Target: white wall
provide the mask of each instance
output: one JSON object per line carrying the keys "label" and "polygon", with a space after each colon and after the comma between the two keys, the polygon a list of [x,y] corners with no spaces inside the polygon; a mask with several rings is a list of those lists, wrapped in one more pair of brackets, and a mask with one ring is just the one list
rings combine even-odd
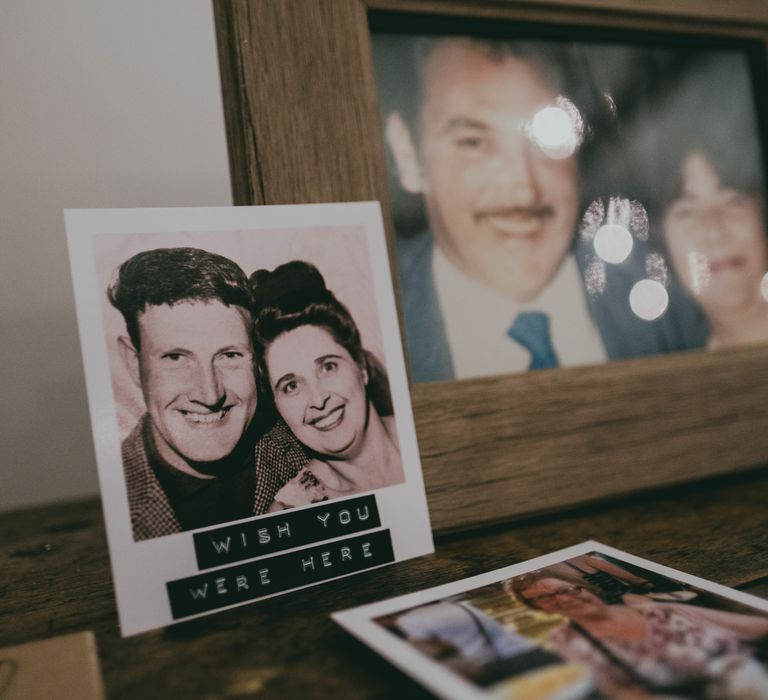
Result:
{"label": "white wall", "polygon": [[210,0],[0,0],[0,390],[0,510],[94,494],[98,491],[62,214],[64,207],[127,207],[231,204],[221,97]]}

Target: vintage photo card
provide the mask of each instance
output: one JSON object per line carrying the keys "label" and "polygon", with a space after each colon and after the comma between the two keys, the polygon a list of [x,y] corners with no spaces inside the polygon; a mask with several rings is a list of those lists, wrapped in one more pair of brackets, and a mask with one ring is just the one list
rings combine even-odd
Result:
{"label": "vintage photo card", "polygon": [[95,447],[122,633],[128,635],[433,551],[433,547],[379,203],[366,203],[193,209],[69,210],[65,215]]}
{"label": "vintage photo card", "polygon": [[371,13],[372,46],[397,243],[399,278],[412,381],[457,379],[583,365],[683,350],[732,347],[768,339],[768,248],[764,215],[766,92],[764,47],[753,39],[393,13]]}
{"label": "vintage photo card", "polygon": [[333,614],[336,622],[439,696],[453,699],[509,698],[516,700],[549,700],[665,698],[747,699],[768,697],[768,601],[665,567],[591,540],[532,560],[434,588]]}

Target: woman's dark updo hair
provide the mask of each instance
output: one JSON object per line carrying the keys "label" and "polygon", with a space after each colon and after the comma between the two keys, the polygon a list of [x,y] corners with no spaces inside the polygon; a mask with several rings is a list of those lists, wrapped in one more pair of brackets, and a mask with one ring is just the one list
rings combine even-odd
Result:
{"label": "woman's dark updo hair", "polygon": [[349,311],[326,286],[322,275],[315,266],[307,262],[295,260],[276,267],[273,271],[257,270],[248,278],[253,299],[254,331],[254,341],[261,372],[262,388],[267,396],[272,396],[266,363],[266,353],[270,345],[282,334],[305,325],[322,327],[348,352],[356,364],[368,373],[367,396],[381,416],[393,415],[393,411],[387,376],[382,364],[374,355],[363,348],[359,330]]}

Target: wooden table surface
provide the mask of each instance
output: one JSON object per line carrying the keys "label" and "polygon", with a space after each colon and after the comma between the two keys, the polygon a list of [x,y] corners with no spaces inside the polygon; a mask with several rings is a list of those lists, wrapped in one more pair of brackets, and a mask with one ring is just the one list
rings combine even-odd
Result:
{"label": "wooden table surface", "polygon": [[332,611],[443,583],[528,559],[589,538],[753,594],[768,597],[768,468],[743,474],[649,493],[573,511],[439,539],[434,554],[161,630],[122,639],[119,632],[100,503],[94,500],[0,514],[0,647],[87,629],[95,631],[108,695],[117,698],[324,698],[428,698],[429,694],[334,624],[328,617]]}

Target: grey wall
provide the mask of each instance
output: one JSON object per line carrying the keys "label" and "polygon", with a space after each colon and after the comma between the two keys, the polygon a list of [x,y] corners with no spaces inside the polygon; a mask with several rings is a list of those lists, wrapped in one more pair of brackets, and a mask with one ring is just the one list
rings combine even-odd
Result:
{"label": "grey wall", "polygon": [[98,490],[62,215],[65,207],[123,207],[231,205],[222,108],[210,0],[1,0],[0,5],[0,387],[3,393],[0,402],[0,510],[94,494]]}

